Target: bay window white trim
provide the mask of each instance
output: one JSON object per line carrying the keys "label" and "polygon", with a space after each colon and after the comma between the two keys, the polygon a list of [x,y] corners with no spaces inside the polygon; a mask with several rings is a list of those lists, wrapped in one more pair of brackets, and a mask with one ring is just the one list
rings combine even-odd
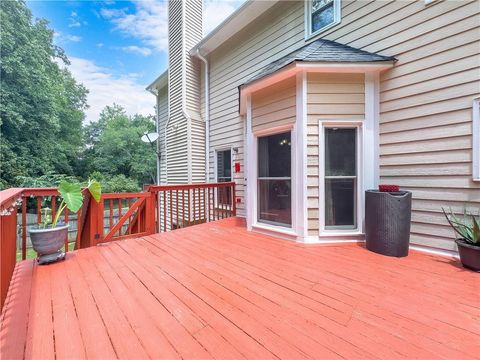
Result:
{"label": "bay window white trim", "polygon": [[480,181],[480,98],[473,99],[472,117],[473,121],[472,122],[472,158],[473,162],[472,166],[473,174],[473,181]]}
{"label": "bay window white trim", "polygon": [[333,0],[334,18],[333,22],[319,29],[312,33],[312,0],[306,0],[305,3],[305,11],[304,9],[305,18],[304,22],[305,26],[305,40],[308,40],[320,34],[333,27],[341,22],[341,0]]}

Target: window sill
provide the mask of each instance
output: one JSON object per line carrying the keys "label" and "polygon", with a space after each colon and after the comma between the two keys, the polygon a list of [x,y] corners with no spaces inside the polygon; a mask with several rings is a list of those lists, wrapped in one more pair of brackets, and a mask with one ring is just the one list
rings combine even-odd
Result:
{"label": "window sill", "polygon": [[340,24],[341,21],[334,21],[334,22],[320,29],[313,33],[308,34],[306,30],[305,35],[305,41],[309,41],[314,39],[318,37],[325,32],[330,29],[339,24]]}
{"label": "window sill", "polygon": [[285,235],[297,237],[297,234],[293,229],[285,227],[272,225],[256,222],[252,224],[252,228],[254,228],[273,232],[280,233]]}

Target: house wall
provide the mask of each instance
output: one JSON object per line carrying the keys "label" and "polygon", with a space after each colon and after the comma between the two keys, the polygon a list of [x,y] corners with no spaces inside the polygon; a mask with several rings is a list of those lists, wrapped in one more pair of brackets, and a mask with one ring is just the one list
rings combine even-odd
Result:
{"label": "house wall", "polygon": [[380,182],[393,183],[413,192],[413,203],[411,243],[431,248],[454,250],[453,233],[447,224],[441,212],[442,206],[460,210],[465,202],[477,210],[480,205],[480,184],[472,181],[472,99],[480,94],[480,24],[479,20],[480,6],[479,1],[435,1],[426,6],[424,1],[410,2],[371,2],[344,3],[341,24],[326,32],[322,37],[365,50],[386,55],[394,55],[398,60],[394,68],[381,74],[380,81]]}
{"label": "house wall", "polygon": [[294,77],[275,84],[252,94],[252,129],[253,133],[271,128],[295,123],[296,115],[296,81]]}
{"label": "house wall", "polygon": [[364,74],[355,74],[311,73],[307,75],[307,197],[308,219],[308,236],[317,236],[319,232],[319,168],[320,164],[319,155],[319,120],[363,120],[365,115],[365,78]]}
{"label": "house wall", "polygon": [[[411,243],[437,249],[454,250],[453,235],[441,213],[442,206],[458,209],[465,203],[477,208],[480,204],[480,184],[472,181],[472,99],[479,96],[480,32],[478,19],[480,3],[476,1],[434,1],[428,5],[421,1],[342,1],[342,18],[340,23],[318,36],[372,52],[395,56],[398,60],[393,69],[383,72],[380,79],[380,149],[381,183],[396,183],[414,193]],[[304,33],[304,2],[286,2],[282,1],[216,50],[210,54],[211,108],[211,127],[210,178],[214,179],[213,152],[216,146],[232,145],[240,148],[236,160],[242,163],[242,172],[234,176],[239,185],[237,195],[242,199],[238,213],[244,214],[244,183],[243,148],[244,121],[238,114],[238,86],[254,75],[263,67],[305,44]],[[325,115],[320,105],[317,116],[309,112],[308,120],[309,124],[309,188],[308,193],[310,234],[316,232],[314,201],[317,187],[315,156],[315,122]]]}
{"label": "house wall", "polygon": [[259,18],[209,55],[210,75],[210,180],[214,182],[214,159],[215,149],[229,146],[238,147],[238,153],[232,153],[232,161],[241,163],[241,172],[232,174],[237,184],[236,193],[241,202],[237,204],[237,211],[240,216],[245,216],[245,189],[244,142],[245,122],[243,117],[239,115],[238,86],[245,82],[259,71],[263,67],[294,50],[303,42],[303,7],[297,2],[282,1],[279,5]]}

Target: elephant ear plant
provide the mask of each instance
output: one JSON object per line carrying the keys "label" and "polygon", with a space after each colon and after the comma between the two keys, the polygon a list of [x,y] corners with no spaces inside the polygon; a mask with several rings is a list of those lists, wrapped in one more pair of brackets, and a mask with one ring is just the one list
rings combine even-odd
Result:
{"label": "elephant ear plant", "polygon": [[442,208],[444,214],[448,222],[453,229],[460,237],[456,241],[458,248],[461,261],[464,267],[477,271],[480,271],[480,208],[477,216],[467,211],[465,206],[463,212],[463,217],[457,217],[452,210],[448,213]]}
{"label": "elephant ear plant", "polygon": [[[65,258],[65,254],[61,250],[68,236],[69,224],[59,224],[59,219],[66,209],[73,213],[77,212],[82,208],[84,199],[81,185],[77,183],[73,183],[62,181],[58,188],[62,200],[52,222],[51,209],[47,208],[42,209],[42,214],[44,218],[43,224],[37,228],[30,228],[29,232],[33,248],[39,254],[38,261],[41,264],[48,264]],[[99,202],[101,198],[101,184],[94,180],[89,180],[87,185],[83,191],[88,191],[96,202]]]}
{"label": "elephant ear plant", "polygon": [[[71,183],[66,181],[62,181],[59,186],[58,189],[62,199],[55,217],[52,223],[52,228],[56,227],[59,219],[61,215],[64,211],[66,207],[70,212],[75,213],[82,207],[84,198],[83,197],[82,190],[80,184],[76,183]],[[97,203],[99,202],[101,197],[101,187],[100,183],[95,180],[89,180],[86,188],[90,193]]]}

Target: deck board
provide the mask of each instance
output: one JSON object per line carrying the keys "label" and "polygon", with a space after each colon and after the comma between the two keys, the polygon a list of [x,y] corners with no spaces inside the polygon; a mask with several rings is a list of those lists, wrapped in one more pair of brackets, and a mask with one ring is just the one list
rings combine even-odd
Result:
{"label": "deck board", "polygon": [[172,359],[315,358],[480,358],[480,275],[461,268],[456,260],[413,252],[406,258],[389,258],[372,253],[357,245],[302,245],[247,231],[242,220],[233,218],[146,237],[115,242],[69,253],[65,262],[40,267],[31,261],[22,261],[16,268],[0,325],[1,359],[40,358],[157,358]]}

